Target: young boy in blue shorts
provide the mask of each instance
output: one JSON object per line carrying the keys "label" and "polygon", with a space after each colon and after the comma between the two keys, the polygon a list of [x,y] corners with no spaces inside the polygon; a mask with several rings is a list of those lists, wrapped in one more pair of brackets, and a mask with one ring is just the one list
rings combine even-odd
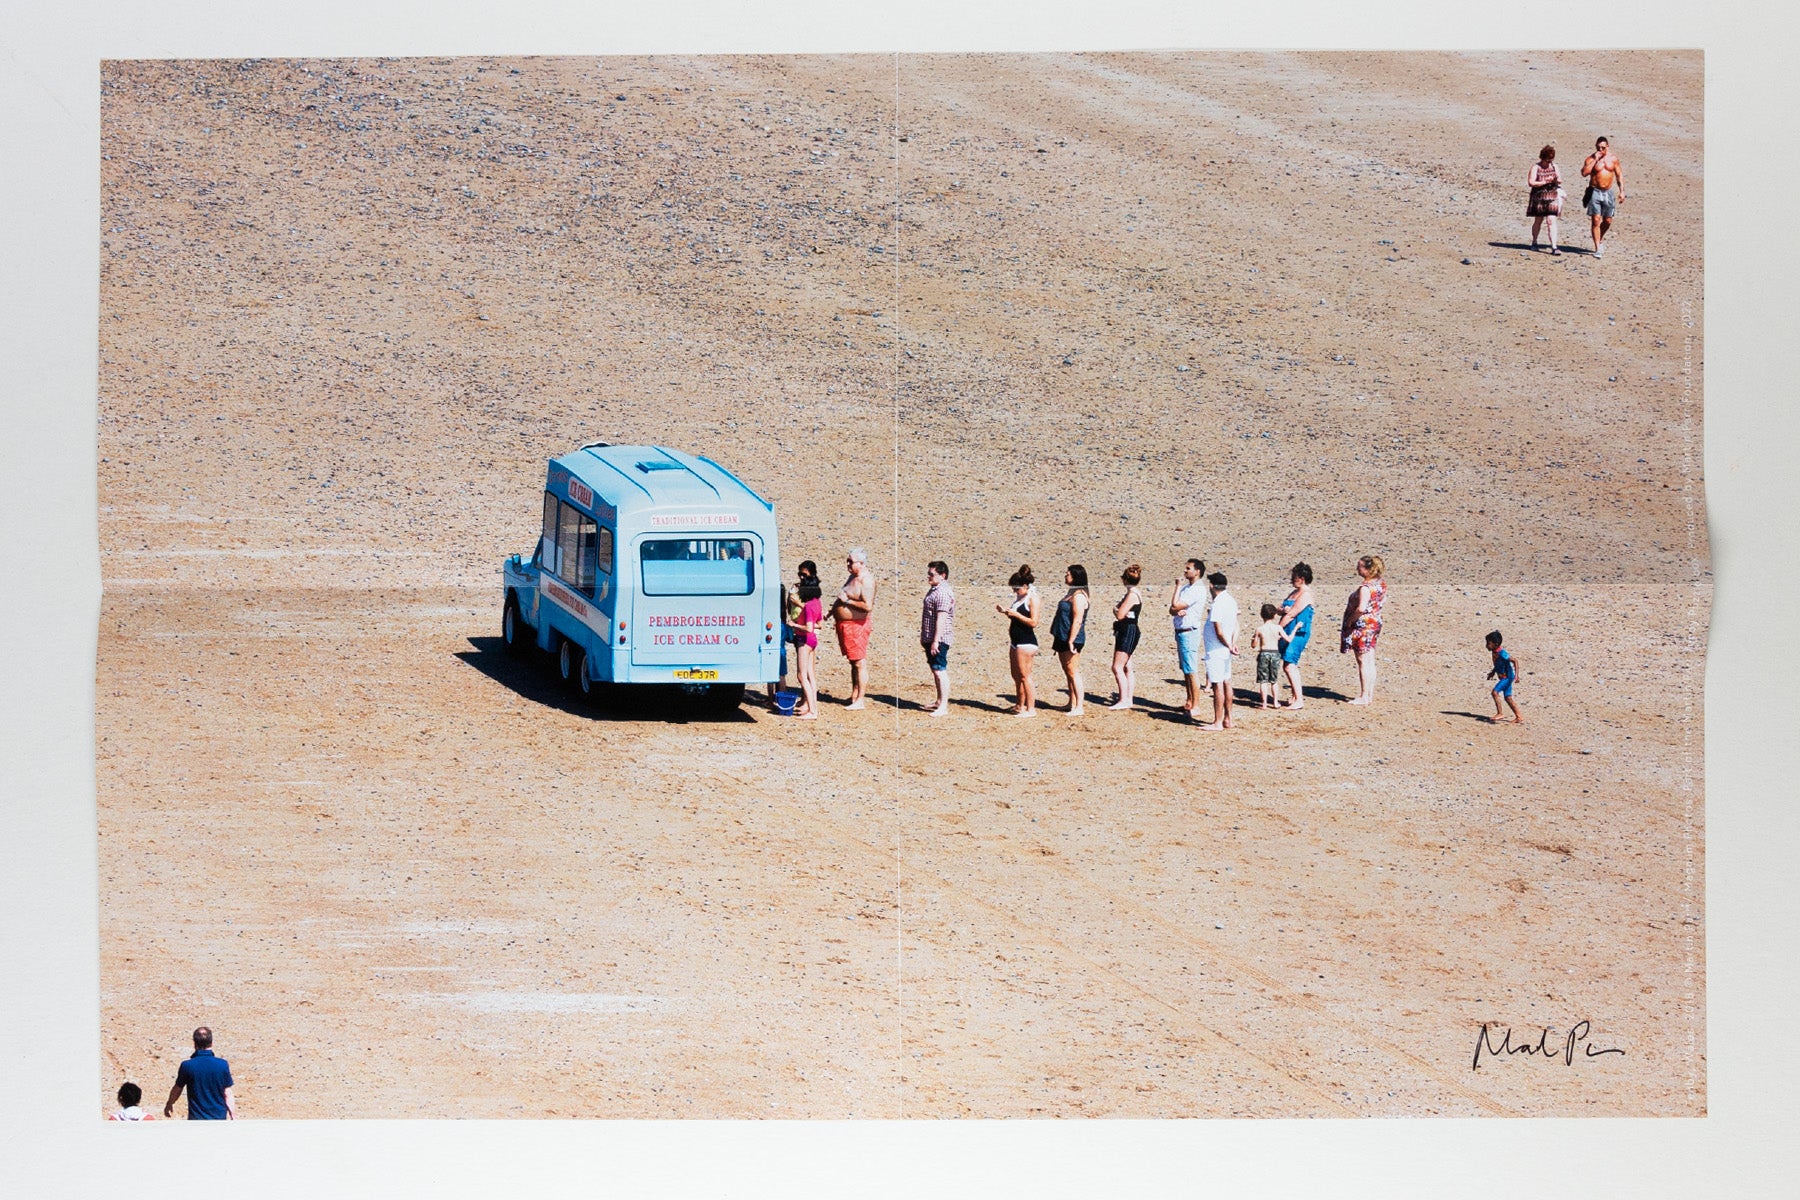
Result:
{"label": "young boy in blue shorts", "polygon": [[1495,707],[1494,723],[1500,723],[1503,717],[1502,698],[1513,714],[1513,724],[1523,723],[1519,708],[1513,696],[1513,689],[1517,674],[1517,666],[1509,652],[1502,648],[1502,633],[1496,629],[1486,636],[1485,644],[1492,657],[1493,667],[1485,678],[1495,680],[1492,690]]}

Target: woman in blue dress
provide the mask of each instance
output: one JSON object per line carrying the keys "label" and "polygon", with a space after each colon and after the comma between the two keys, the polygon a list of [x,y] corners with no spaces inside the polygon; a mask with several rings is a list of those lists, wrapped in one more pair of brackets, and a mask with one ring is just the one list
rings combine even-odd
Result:
{"label": "woman in blue dress", "polygon": [[1293,590],[1281,605],[1280,621],[1282,629],[1281,650],[1284,675],[1292,692],[1290,701],[1277,704],[1281,708],[1296,710],[1304,708],[1304,696],[1299,663],[1308,642],[1314,618],[1312,589],[1313,571],[1306,562],[1298,562],[1289,574]]}

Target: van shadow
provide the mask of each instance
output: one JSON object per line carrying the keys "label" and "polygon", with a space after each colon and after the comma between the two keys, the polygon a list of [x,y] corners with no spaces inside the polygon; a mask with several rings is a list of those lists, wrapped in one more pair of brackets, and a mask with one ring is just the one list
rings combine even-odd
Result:
{"label": "van shadow", "polygon": [[653,685],[600,685],[591,701],[560,681],[554,658],[533,647],[518,655],[509,654],[499,636],[468,638],[471,650],[455,652],[454,657],[529,701],[570,714],[599,720],[668,723],[754,723],[755,718],[740,707],[725,711],[709,711],[680,694],[676,688]]}

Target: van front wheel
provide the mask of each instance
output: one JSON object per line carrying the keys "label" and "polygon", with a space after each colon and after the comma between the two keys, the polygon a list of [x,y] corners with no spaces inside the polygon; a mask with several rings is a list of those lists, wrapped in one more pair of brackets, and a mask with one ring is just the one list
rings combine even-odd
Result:
{"label": "van front wheel", "polygon": [[572,685],[576,683],[579,674],[585,667],[584,654],[580,647],[566,638],[559,642],[558,657],[558,670],[561,681],[566,685]]}
{"label": "van front wheel", "polygon": [[522,621],[516,598],[510,594],[506,598],[503,612],[502,631],[503,643],[507,651],[514,654],[522,654],[527,644],[526,629]]}

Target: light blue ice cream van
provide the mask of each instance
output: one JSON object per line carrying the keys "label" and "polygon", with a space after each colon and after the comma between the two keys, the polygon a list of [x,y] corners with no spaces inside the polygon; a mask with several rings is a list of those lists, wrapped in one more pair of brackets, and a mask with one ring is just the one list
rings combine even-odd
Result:
{"label": "light blue ice cream van", "polygon": [[746,685],[778,678],[781,628],[777,534],[773,506],[711,460],[660,447],[592,443],[548,463],[539,544],[530,558],[513,554],[504,565],[503,638],[508,650],[521,651],[533,644],[555,654],[561,678],[588,696],[605,683],[675,685],[724,709],[740,703]]}

